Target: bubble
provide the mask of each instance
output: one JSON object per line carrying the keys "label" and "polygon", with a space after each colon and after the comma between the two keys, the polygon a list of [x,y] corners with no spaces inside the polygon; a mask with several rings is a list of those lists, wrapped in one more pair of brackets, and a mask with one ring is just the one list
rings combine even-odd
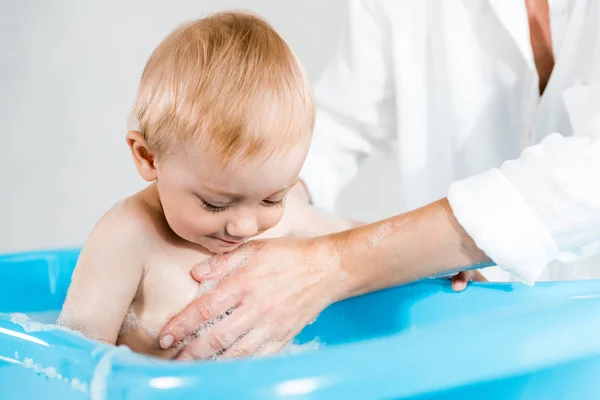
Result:
{"label": "bubble", "polygon": [[57,378],[59,376],[57,373],[56,369],[52,367],[48,367],[44,369],[41,371],[45,374],[44,375],[51,379]]}
{"label": "bubble", "polygon": [[234,343],[236,339],[235,335],[234,335],[230,333],[225,333],[223,336],[223,341],[224,341],[226,345]]}
{"label": "bubble", "polygon": [[119,337],[133,330],[141,329],[154,339],[158,339],[160,333],[159,329],[150,328],[141,323],[141,322],[135,313],[132,307],[130,307],[121,326]]}
{"label": "bubble", "polygon": [[321,345],[321,343],[318,338],[316,338],[306,343],[300,344],[289,343],[281,350],[279,354],[286,355],[297,355],[307,353],[305,352],[315,351],[319,349]]}
{"label": "bubble", "polygon": [[27,368],[34,368],[34,364],[35,365],[32,359],[27,357],[26,357],[23,363],[23,365]]}
{"label": "bubble", "polygon": [[208,280],[200,283],[198,289],[196,293],[195,298],[197,298],[203,295],[216,287],[219,282],[218,280]]}
{"label": "bubble", "polygon": [[103,341],[101,335],[95,330],[90,329],[90,327],[82,324],[78,322],[71,318],[61,317],[56,321],[56,325],[49,325],[50,328],[64,330],[77,335],[84,336],[89,339]]}
{"label": "bubble", "polygon": [[214,326],[218,322],[222,320],[227,316],[231,314],[237,307],[232,307],[224,313],[213,319],[206,322],[197,330],[191,334],[186,337],[176,345],[176,349],[180,350],[184,348],[197,338],[206,334],[207,330]]}
{"label": "bubble", "polygon": [[55,329],[57,329],[57,326],[53,324],[46,324],[31,320],[28,315],[21,313],[14,313],[10,315],[10,319],[11,323],[21,326],[25,332],[30,333],[30,332],[45,331]]}
{"label": "bubble", "polygon": [[374,233],[368,240],[369,247],[373,248],[377,247],[383,238],[390,232],[391,228],[390,223],[388,222],[384,222],[378,226]]}
{"label": "bubble", "polygon": [[74,390],[78,390],[84,393],[87,393],[88,390],[87,385],[85,382],[83,382],[76,378],[75,378],[71,380],[71,386]]}
{"label": "bubble", "polygon": [[70,383],[68,378],[63,379],[62,375],[57,372],[56,368],[52,367],[43,367],[40,363],[35,363],[32,358],[26,357],[23,362],[23,366],[34,371],[37,375],[42,375],[49,379],[57,379],[65,382],[66,383]]}
{"label": "bubble", "polygon": [[238,247],[235,251],[227,255],[221,254],[216,255],[209,259],[208,262],[213,270],[224,271],[228,274],[239,268],[244,267],[247,261],[254,253],[254,245],[247,242]]}

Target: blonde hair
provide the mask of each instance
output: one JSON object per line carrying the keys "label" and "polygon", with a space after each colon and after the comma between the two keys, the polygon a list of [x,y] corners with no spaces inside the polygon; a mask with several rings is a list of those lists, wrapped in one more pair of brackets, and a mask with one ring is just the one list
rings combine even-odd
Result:
{"label": "blonde hair", "polygon": [[144,69],[132,115],[149,148],[162,157],[197,143],[214,152],[226,163],[234,156],[249,157],[284,150],[304,137],[312,135],[315,115],[312,87],[301,65],[288,45],[266,21],[255,15],[243,12],[223,12],[182,25],[165,38],[153,52]]}

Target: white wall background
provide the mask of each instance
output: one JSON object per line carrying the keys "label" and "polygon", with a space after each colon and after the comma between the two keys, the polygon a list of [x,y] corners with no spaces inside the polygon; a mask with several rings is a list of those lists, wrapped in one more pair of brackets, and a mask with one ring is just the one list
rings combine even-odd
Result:
{"label": "white wall background", "polygon": [[[145,183],[137,175],[125,144],[126,118],[133,101],[143,66],[154,47],[179,23],[224,8],[241,8],[253,10],[268,19],[296,51],[314,83],[335,47],[346,16],[346,0],[307,0],[301,1],[261,0],[228,1],[212,0],[138,0],[132,1],[22,0],[0,2],[0,252],[52,247],[81,245],[100,216],[114,203],[140,189]],[[369,160],[357,180],[346,189],[338,207],[341,214],[354,218],[369,221],[389,216],[399,210],[398,193],[394,193],[391,160]]]}

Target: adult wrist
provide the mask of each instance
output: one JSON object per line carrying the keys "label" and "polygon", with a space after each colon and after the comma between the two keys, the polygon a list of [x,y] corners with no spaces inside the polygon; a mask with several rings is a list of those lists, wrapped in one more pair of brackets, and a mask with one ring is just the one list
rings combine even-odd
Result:
{"label": "adult wrist", "polygon": [[356,268],[354,252],[347,251],[357,246],[353,243],[356,237],[355,228],[316,238],[323,246],[327,247],[329,252],[331,265],[336,272],[338,279],[334,281],[331,291],[333,295],[333,302],[337,302],[343,300],[356,296],[365,292],[366,285],[364,272],[369,269],[363,268]]}

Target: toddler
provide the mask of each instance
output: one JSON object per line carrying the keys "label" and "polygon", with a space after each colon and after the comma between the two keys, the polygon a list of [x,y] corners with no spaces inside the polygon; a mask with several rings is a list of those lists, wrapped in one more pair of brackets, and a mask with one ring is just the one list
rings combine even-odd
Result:
{"label": "toddler", "polygon": [[253,15],[239,12],[224,12],[183,25],[170,34],[153,52],[144,69],[133,113],[137,127],[125,136],[137,170],[150,185],[111,208],[95,226],[82,251],[58,323],[80,331],[91,338],[113,344],[124,344],[136,352],[172,359],[178,350],[161,350],[157,336],[161,328],[204,290],[189,274],[194,265],[212,255],[229,251],[275,226],[282,217],[287,193],[296,183],[309,147],[314,123],[314,106],[312,88],[300,64],[286,43],[267,22]]}

